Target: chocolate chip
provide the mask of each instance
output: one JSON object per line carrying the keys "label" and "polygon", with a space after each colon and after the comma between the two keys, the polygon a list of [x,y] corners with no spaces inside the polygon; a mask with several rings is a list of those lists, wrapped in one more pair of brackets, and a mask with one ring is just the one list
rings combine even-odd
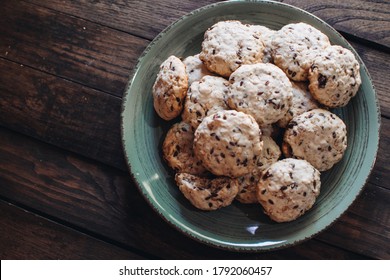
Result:
{"label": "chocolate chip", "polygon": [[297,122],[295,121],[290,121],[287,127],[288,128],[292,128],[297,125]]}
{"label": "chocolate chip", "polygon": [[263,178],[264,180],[268,178],[273,177],[273,174],[268,171],[263,175]]}
{"label": "chocolate chip", "polygon": [[319,74],[318,81],[318,88],[325,88],[327,81],[327,77],[321,74]]}

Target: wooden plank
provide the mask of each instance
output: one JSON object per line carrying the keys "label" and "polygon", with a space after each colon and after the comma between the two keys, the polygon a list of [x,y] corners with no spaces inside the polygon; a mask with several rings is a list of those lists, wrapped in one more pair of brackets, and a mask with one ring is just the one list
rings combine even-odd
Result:
{"label": "wooden plank", "polygon": [[2,6],[0,10],[0,57],[8,59],[64,78],[118,96],[122,96],[130,73],[141,53],[149,42],[131,35],[77,18],[49,10],[35,5],[17,1],[6,0],[2,2]]}
{"label": "wooden plank", "polygon": [[0,259],[67,259],[143,259],[143,257],[110,244],[101,241],[66,227],[19,208],[13,205],[0,200]]}
{"label": "wooden plank", "polygon": [[[151,0],[143,1],[105,1],[101,0],[97,1],[63,1],[59,0],[49,1],[27,0],[30,2],[73,15],[96,22],[146,38],[151,39],[155,37],[161,30],[178,18],[194,9],[220,1],[207,0],[193,1],[185,0],[155,1]],[[390,22],[389,3],[385,1],[370,1],[346,0],[341,2],[336,0],[328,1],[304,0],[286,0],[279,2],[284,2],[301,8],[318,16],[340,31],[346,32],[358,37],[364,38],[384,45],[390,48]]]}
{"label": "wooden plank", "polygon": [[346,214],[342,216],[338,222],[334,224],[331,228],[318,236],[318,239],[329,243],[335,245],[341,246],[346,249],[352,250],[357,253],[381,259],[390,259],[390,212],[388,206],[390,202],[390,190],[376,186],[372,184],[367,184],[363,192]]}
{"label": "wooden plank", "polygon": [[66,149],[109,164],[126,169],[122,151],[120,132],[120,121],[121,99],[51,75],[1,59],[0,60],[0,125],[4,126]]}
{"label": "wooden plank", "polygon": [[[308,258],[319,259],[350,259],[369,258],[369,255],[361,255],[317,241],[313,239],[297,246],[279,251],[255,254],[247,254],[228,252],[208,247],[192,240],[181,234],[168,225],[154,213],[138,192],[127,173],[94,162],[49,145],[5,129],[0,128],[0,190],[0,196],[41,213],[45,213],[59,221],[100,236],[126,248],[135,248],[148,254],[163,258],[184,259],[203,259],[208,258],[233,259],[237,258],[244,259],[304,259]],[[347,229],[344,238],[349,238]]]}
{"label": "wooden plank", "polygon": [[103,0],[91,1],[86,0],[78,1],[66,1],[56,0],[50,1],[26,0],[28,2],[78,17],[123,31],[151,40],[159,33],[170,24],[182,16],[193,10],[211,3],[220,2],[213,0],[197,0],[199,1],[183,0],[155,1],[151,0],[143,1],[107,1]]}
{"label": "wooden plank", "polygon": [[390,120],[387,118],[382,118],[381,127],[380,140],[378,152],[377,156],[377,160],[373,169],[373,171],[370,177],[369,182],[382,187],[382,188],[386,188],[390,190],[390,167],[389,163],[390,155]]}
{"label": "wooden plank", "polygon": [[356,50],[366,66],[371,76],[380,104],[381,112],[382,116],[387,116],[385,117],[390,118],[390,95],[388,94],[388,90],[390,87],[390,81],[388,78],[388,73],[390,73],[390,64],[385,62],[390,61],[390,52],[386,52],[375,49],[363,44],[351,41],[351,44]]}
{"label": "wooden plank", "polygon": [[342,1],[334,0],[327,1],[309,0],[282,0],[282,2],[299,7],[319,17],[338,30],[352,35],[358,37],[375,42],[384,46],[390,49],[390,1],[347,0]]}

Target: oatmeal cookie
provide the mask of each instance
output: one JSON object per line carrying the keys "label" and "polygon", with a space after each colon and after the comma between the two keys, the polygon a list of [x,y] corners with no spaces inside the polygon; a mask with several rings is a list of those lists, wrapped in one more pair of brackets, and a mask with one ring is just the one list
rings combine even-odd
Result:
{"label": "oatmeal cookie", "polygon": [[154,108],[160,117],[166,120],[171,120],[180,115],[183,108],[184,99],[188,89],[188,78],[186,73],[185,66],[181,60],[175,56],[171,56],[161,64],[160,69],[153,87]]}
{"label": "oatmeal cookie", "polygon": [[226,177],[220,177],[213,179],[203,178],[185,173],[177,173],[175,177],[175,181],[183,195],[197,208],[203,210],[215,210],[230,205],[239,191],[239,186],[236,178],[234,179]]}
{"label": "oatmeal cookie", "polygon": [[233,110],[220,111],[204,118],[202,122],[195,131],[194,148],[195,154],[202,162],[205,167],[214,174],[217,175],[232,177],[239,177],[249,173],[255,168],[257,161],[262,149],[261,132],[257,123],[251,116],[244,113]]}
{"label": "oatmeal cookie", "polygon": [[219,111],[228,109],[225,99],[228,91],[229,82],[225,79],[221,77],[211,76],[204,76],[201,80],[193,83],[188,90],[182,115],[182,119],[196,129],[201,122],[205,116],[210,115]]}
{"label": "oatmeal cookie", "polygon": [[309,88],[312,95],[320,103],[332,108],[346,106],[351,98],[355,96],[361,83],[361,79],[359,70],[360,68],[359,63],[351,51],[343,47],[334,45],[329,47],[325,50],[317,57],[314,60],[309,72],[309,77],[310,83]]}
{"label": "oatmeal cookie", "polygon": [[285,128],[292,119],[296,116],[302,113],[309,111],[313,109],[319,108],[319,104],[312,96],[308,89],[308,84],[301,82],[292,82],[292,102],[291,106],[287,112],[282,119],[280,119],[277,123],[280,127]]}
{"label": "oatmeal cookie", "polygon": [[230,84],[227,101],[230,108],[249,114],[254,117],[260,126],[271,124],[276,122],[284,116],[291,105],[292,93],[292,87],[291,83],[285,74],[279,68],[272,64],[258,63],[260,64],[244,65],[235,71],[229,78]]}
{"label": "oatmeal cookie", "polygon": [[193,150],[194,132],[193,128],[188,124],[184,122],[180,122],[173,125],[168,132],[164,140],[162,148],[164,158],[168,164],[171,168],[178,172],[184,172],[189,173],[195,175],[202,175],[207,173],[207,171],[196,157]]}
{"label": "oatmeal cookie", "polygon": [[200,54],[200,58],[209,70],[225,77],[229,77],[231,73],[244,64],[251,64],[261,62],[264,55],[264,44],[258,35],[250,29],[249,25],[243,24],[239,21],[222,21],[215,24],[206,31],[204,35],[204,39],[202,43],[202,50]]}
{"label": "oatmeal cookie", "polygon": [[347,133],[346,126],[340,118],[334,114],[324,109],[315,109],[304,113],[292,119],[288,125],[284,135],[284,139],[282,150],[286,157],[292,157],[304,159],[311,163],[314,167],[320,171],[325,171],[329,169],[336,163],[341,160],[347,147]]}
{"label": "oatmeal cookie", "polygon": [[265,213],[273,220],[277,222],[288,222],[296,219],[312,208],[320,192],[321,183],[320,178],[320,172],[317,170],[305,160],[293,159],[289,158],[277,162],[271,165],[264,173],[257,187],[258,200],[263,207]]}
{"label": "oatmeal cookie", "polygon": [[291,80],[298,81],[304,81],[308,80],[308,71],[316,56],[329,46],[330,46],[330,42],[327,36],[312,26],[302,22],[300,23],[294,23],[286,25],[276,32],[272,40],[272,55],[274,63],[284,71]]}

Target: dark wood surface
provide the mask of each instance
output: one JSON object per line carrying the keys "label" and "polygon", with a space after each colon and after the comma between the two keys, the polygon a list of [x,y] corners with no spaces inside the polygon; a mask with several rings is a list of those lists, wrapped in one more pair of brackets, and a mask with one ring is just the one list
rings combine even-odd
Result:
{"label": "dark wood surface", "polygon": [[381,138],[377,161],[368,182],[360,196],[340,219],[326,230],[310,240],[290,248],[271,252],[248,254],[222,251],[193,241],[168,225],[149,207],[136,188],[127,170],[122,151],[120,132],[120,116],[122,97],[128,78],[139,56],[151,40],[165,27],[189,11],[217,1],[200,0],[146,1],[92,1],[28,0],[24,1],[2,0],[0,13],[0,259],[238,259],[390,259],[390,97],[389,93],[390,53],[390,1],[341,1],[282,1],[302,8],[317,15],[341,32],[356,49],[371,73],[381,107]]}

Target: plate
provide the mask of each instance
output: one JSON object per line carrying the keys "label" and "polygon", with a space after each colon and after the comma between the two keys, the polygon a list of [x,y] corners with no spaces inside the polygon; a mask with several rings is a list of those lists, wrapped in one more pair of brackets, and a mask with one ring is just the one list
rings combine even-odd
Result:
{"label": "plate", "polygon": [[[312,237],[329,226],[344,213],[356,198],[364,186],[375,161],[379,139],[380,115],[378,101],[368,72],[361,59],[345,39],[336,31],[322,20],[309,13],[295,7],[277,2],[265,1],[229,1],[205,6],[184,16],[160,33],[144,51],[129,81],[123,100],[122,115],[122,135],[124,151],[130,171],[139,190],[153,209],[167,222],[186,235],[205,244],[220,248],[239,251],[262,251],[281,248],[293,245]],[[166,132],[173,123],[164,121],[158,117],[153,108],[152,87],[161,63],[172,54],[182,58],[199,53],[204,32],[217,21],[237,19],[245,23],[260,24],[276,30],[289,23],[298,22],[305,22],[314,26],[327,35],[332,43],[351,49],[358,58],[361,66],[360,73],[363,81],[358,93],[346,107],[332,111],[346,122],[348,135],[348,147],[342,160],[335,167],[321,175],[322,184],[321,193],[312,209],[300,218],[292,222],[279,224],[272,221],[262,213],[261,205],[245,205],[235,202],[228,207],[212,212],[204,212],[193,207],[184,197],[175,185],[173,173],[162,160],[161,148]]]}

